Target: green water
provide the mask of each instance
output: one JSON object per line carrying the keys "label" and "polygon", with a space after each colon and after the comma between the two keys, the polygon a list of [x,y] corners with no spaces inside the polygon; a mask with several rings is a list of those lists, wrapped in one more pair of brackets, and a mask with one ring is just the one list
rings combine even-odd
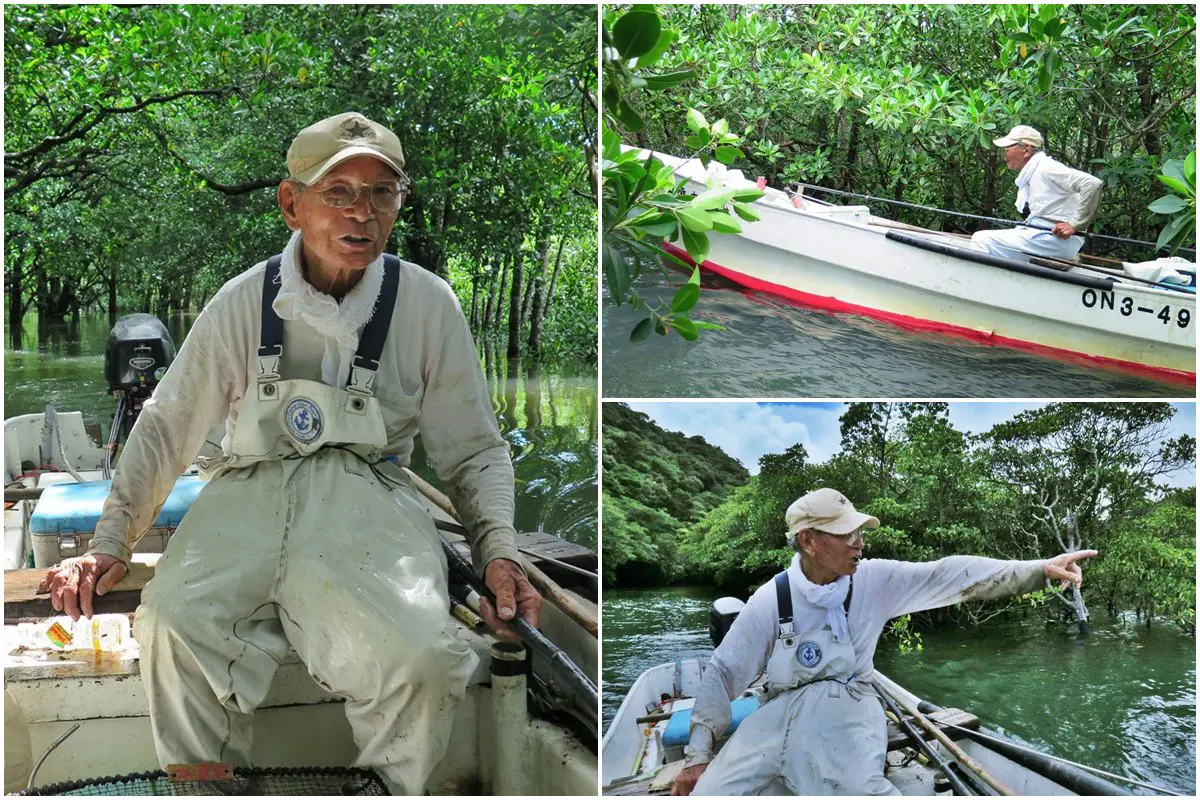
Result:
{"label": "green water", "polygon": [[[487,342],[481,348],[481,363],[488,378],[489,392],[505,439],[511,445],[517,482],[517,529],[527,531],[545,530],[594,549],[597,541],[597,383],[592,365],[567,363],[550,365],[527,362],[509,364],[502,348]],[[41,412],[48,403],[63,411],[80,410],[86,422],[99,423],[106,434],[116,404],[106,393],[104,374],[104,352],[111,327],[105,314],[83,316],[77,325],[38,326],[35,318],[25,319],[17,350],[11,335],[6,336],[4,371],[4,417]],[[181,346],[196,314],[174,314],[165,321],[177,347]],[[431,479],[419,440],[413,466]]]}
{"label": "green water", "polygon": [[[882,639],[875,657],[875,667],[926,700],[975,712],[984,724],[1055,755],[1194,795],[1196,784],[1196,641],[1167,626],[1146,627],[1094,613],[1092,635],[1080,641],[1060,626],[1046,626],[1038,615],[989,624],[977,630],[943,629],[922,632],[924,649],[918,653],[900,654],[894,641]],[[625,692],[646,668],[681,657],[708,657],[713,649],[707,634],[707,606],[720,594],[709,588],[677,588],[604,592],[603,709],[606,724],[615,713]]]}

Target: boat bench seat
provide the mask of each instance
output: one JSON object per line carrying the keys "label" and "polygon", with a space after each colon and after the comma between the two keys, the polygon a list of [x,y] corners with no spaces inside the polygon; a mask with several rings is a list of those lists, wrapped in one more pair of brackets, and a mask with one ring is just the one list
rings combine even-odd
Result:
{"label": "boat bench seat", "polygon": [[[84,535],[94,533],[105,502],[111,490],[112,480],[64,483],[46,487],[39,499],[29,521],[29,529],[32,536]],[[153,528],[177,528],[206,482],[197,476],[183,476],[178,479],[153,524]]]}
{"label": "boat bench seat", "polygon": [[[687,744],[690,739],[690,732],[692,712],[692,708],[686,708],[672,713],[662,737],[663,745],[667,747],[682,746]],[[730,725],[723,735],[727,736],[732,734],[744,719],[760,707],[757,696],[738,698],[731,703],[731,714],[732,720]]]}

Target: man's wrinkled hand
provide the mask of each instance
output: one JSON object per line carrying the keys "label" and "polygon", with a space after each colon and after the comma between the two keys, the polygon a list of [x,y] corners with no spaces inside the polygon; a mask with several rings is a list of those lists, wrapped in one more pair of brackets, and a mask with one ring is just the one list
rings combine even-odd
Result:
{"label": "man's wrinkled hand", "polygon": [[88,554],[83,556],[66,560],[49,570],[37,588],[36,594],[50,592],[52,608],[57,612],[65,611],[73,620],[78,620],[81,614],[89,619],[93,616],[93,595],[103,595],[124,578],[128,571],[125,563],[117,557],[101,554]]}
{"label": "man's wrinkled hand", "polygon": [[1067,239],[1076,234],[1078,232],[1069,223],[1063,222],[1057,222],[1050,231],[1056,236],[1061,239]]}
{"label": "man's wrinkled hand", "polygon": [[530,583],[519,565],[509,559],[495,559],[487,564],[484,575],[484,582],[496,596],[495,606],[486,598],[480,598],[481,615],[487,625],[500,637],[512,641],[519,641],[519,637],[508,628],[504,623],[515,618],[518,614],[536,629],[539,624],[543,599]]}
{"label": "man's wrinkled hand", "polygon": [[1082,585],[1082,574],[1081,567],[1077,562],[1085,558],[1098,556],[1098,551],[1092,550],[1081,550],[1062,554],[1046,562],[1044,566],[1044,574],[1047,579],[1060,581],[1060,589],[1064,592],[1072,583],[1078,590]]}
{"label": "man's wrinkled hand", "polygon": [[691,794],[701,776],[708,767],[708,763],[703,763],[684,768],[678,774],[669,792],[670,796],[686,796]]}

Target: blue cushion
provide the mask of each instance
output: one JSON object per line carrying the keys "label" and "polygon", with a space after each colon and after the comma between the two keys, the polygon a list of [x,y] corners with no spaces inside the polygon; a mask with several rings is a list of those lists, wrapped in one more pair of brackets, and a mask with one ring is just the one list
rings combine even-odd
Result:
{"label": "blue cushion", "polygon": [[[111,481],[93,481],[83,483],[51,485],[45,488],[30,519],[30,531],[32,535],[49,536],[65,534],[94,534],[105,501],[111,491]],[[184,476],[178,479],[152,526],[156,528],[173,528],[177,527],[206,482],[197,476]]]}
{"label": "blue cushion", "polygon": [[[688,708],[674,712],[668,722],[666,729],[663,734],[663,742],[665,746],[675,746],[686,745],[690,738],[690,733],[692,709]],[[759,707],[758,697],[752,696],[737,699],[731,703],[731,710],[732,722],[723,735],[728,736],[734,732],[743,720]]]}

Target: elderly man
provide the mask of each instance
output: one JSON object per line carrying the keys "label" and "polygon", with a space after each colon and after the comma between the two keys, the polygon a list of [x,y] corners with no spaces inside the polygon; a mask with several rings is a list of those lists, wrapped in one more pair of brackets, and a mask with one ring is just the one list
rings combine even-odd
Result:
{"label": "elderly man", "polygon": [[982,230],[972,236],[971,247],[996,255],[1027,262],[1030,256],[1045,256],[1069,260],[1074,258],[1084,243],[1083,237],[1076,234],[1092,223],[1099,205],[1103,182],[1094,176],[1068,167],[1045,154],[1042,134],[1030,126],[1017,125],[1004,137],[994,140],[994,144],[1004,150],[1005,163],[1010,170],[1018,170],[1016,207],[1030,227],[1019,227],[1009,230]]}
{"label": "elderly man", "polygon": [[320,685],[343,697],[363,765],[378,768],[396,793],[420,794],[446,748],[452,719],[478,659],[457,634],[448,612],[447,567],[432,520],[399,467],[408,463],[417,431],[473,536],[473,561],[499,599],[483,613],[495,630],[518,612],[536,626],[542,602],[516,561],[512,466],[497,427],[469,329],[450,286],[431,272],[383,253],[405,195],[404,153],[396,134],[360,114],[345,112],[299,132],[286,155],[289,177],[277,187],[278,205],[293,235],[282,253],[231,279],[207,305],[130,435],[89,554],[51,569],[45,580],[55,608],[91,616],[94,591],[102,595],[124,576],[132,549],[150,525],[178,475],[194,460],[211,429],[226,421],[223,457],[203,465],[212,478],[181,524],[144,592],[135,622],[157,753],[162,764],[219,761],[249,763],[252,713],[267,694],[277,665],[293,647]]}
{"label": "elderly man", "polygon": [[[1046,561],[1002,561],[970,556],[951,556],[928,564],[862,559],[863,529],[879,527],[879,519],[859,512],[842,493],[824,487],[799,498],[787,511],[788,538],[796,552],[790,567],[755,592],[712,657],[696,698],[686,761],[671,794],[730,795],[783,794],[808,795],[900,794],[885,777],[886,723],[881,701],[870,685],[875,647],[888,621],[896,616],[972,600],[993,599],[1037,589],[1047,578],[1081,586],[1079,559],[1095,555],[1096,551],[1078,551]],[[730,703],[762,674],[769,701],[744,720],[714,760],[712,752],[717,733],[730,726]]]}

